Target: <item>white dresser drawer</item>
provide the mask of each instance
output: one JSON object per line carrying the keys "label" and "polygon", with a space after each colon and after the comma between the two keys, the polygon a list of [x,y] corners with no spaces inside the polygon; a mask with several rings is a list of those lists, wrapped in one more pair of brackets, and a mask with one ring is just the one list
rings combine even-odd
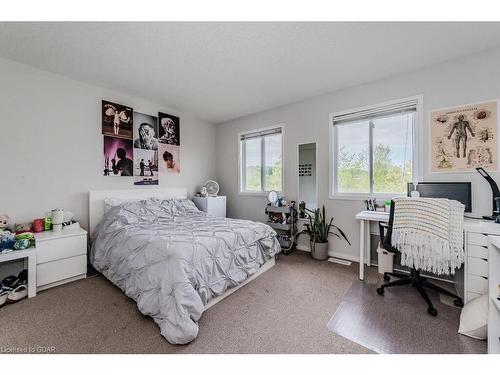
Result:
{"label": "white dresser drawer", "polygon": [[467,235],[467,243],[469,244],[483,246],[488,246],[488,244],[487,235],[480,233],[470,233],[470,231]]}
{"label": "white dresser drawer", "polygon": [[78,236],[67,237],[55,240],[40,241],[36,243],[37,264],[40,264],[57,260],[76,256],[86,254],[87,248],[87,240],[86,235],[80,235]]}
{"label": "white dresser drawer", "polygon": [[473,299],[477,298],[477,297],[481,296],[481,294],[468,291],[467,294],[467,302],[469,302]]}
{"label": "white dresser drawer", "polygon": [[467,245],[468,252],[468,256],[476,257],[479,258],[488,259],[488,248],[483,246],[468,244],[470,245]]}
{"label": "white dresser drawer", "polygon": [[472,275],[483,276],[487,277],[488,275],[488,261],[484,259],[480,258],[472,257],[469,256],[467,260],[467,273]]}
{"label": "white dresser drawer", "polygon": [[482,276],[478,276],[469,274],[468,277],[468,291],[476,293],[483,294],[487,293],[488,289],[488,280],[486,277]]}
{"label": "white dresser drawer", "polygon": [[37,265],[37,287],[56,282],[84,274],[86,274],[87,268],[87,259],[86,255],[81,255],[73,257],[59,260]]}

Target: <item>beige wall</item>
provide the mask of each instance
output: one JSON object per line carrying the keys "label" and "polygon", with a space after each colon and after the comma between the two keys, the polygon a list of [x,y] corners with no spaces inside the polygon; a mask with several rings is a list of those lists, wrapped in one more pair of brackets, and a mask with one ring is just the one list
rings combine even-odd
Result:
{"label": "beige wall", "polygon": [[165,175],[160,182],[161,187],[187,187],[191,196],[207,178],[215,178],[215,132],[214,125],[201,121],[186,113],[175,112],[163,106],[102,88],[86,84],[0,58],[0,130],[0,158],[1,162],[0,195],[0,214],[9,214],[17,221],[29,221],[56,207],[61,207],[76,213],[84,226],[88,225],[88,191],[94,189],[135,188],[131,177],[102,177],[103,139],[101,132],[101,100],[105,99],[133,107],[135,111],[156,115],[160,111],[178,115],[181,119],[181,175]]}
{"label": "beige wall", "polygon": [[[344,229],[352,243],[351,247],[335,238],[330,245],[330,254],[356,260],[358,256],[359,236],[358,224],[353,216],[363,208],[363,202],[350,200],[329,200],[329,128],[328,121],[330,113],[416,95],[423,94],[424,135],[423,168],[425,181],[473,181],[473,202],[474,214],[489,214],[491,209],[491,196],[490,189],[485,180],[477,173],[448,174],[429,174],[428,112],[432,109],[471,103],[500,97],[500,50],[493,50],[479,55],[427,68],[422,70],[328,94],[233,121],[217,125],[216,130],[216,167],[222,193],[228,195],[228,216],[265,221],[264,208],[267,201],[265,197],[239,195],[237,175],[238,151],[237,134],[243,131],[278,124],[284,124],[284,191],[289,200],[296,199],[297,181],[296,151],[297,143],[316,141],[318,149],[317,171],[319,175],[319,205],[325,205],[329,214],[336,218],[336,223]],[[493,177],[500,183],[499,173],[493,173]]]}

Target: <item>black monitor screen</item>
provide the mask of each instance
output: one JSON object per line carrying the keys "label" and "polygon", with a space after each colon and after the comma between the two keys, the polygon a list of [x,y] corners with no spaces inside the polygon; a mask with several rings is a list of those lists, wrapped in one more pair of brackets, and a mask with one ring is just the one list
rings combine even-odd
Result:
{"label": "black monitor screen", "polygon": [[[465,212],[472,212],[471,191],[471,182],[419,182],[417,186],[417,190],[420,194],[420,197],[427,198],[446,198],[458,201],[465,205]],[[408,197],[414,189],[413,187],[413,183],[408,183]]]}

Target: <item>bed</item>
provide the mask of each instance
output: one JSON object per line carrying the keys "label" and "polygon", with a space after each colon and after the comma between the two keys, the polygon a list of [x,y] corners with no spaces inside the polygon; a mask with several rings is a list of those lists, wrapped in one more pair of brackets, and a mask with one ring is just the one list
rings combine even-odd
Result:
{"label": "bed", "polygon": [[90,260],[95,268],[136,302],[141,313],[151,316],[160,328],[161,333],[171,344],[186,344],[195,339],[198,333],[198,322],[204,311],[260,275],[274,265],[276,255],[280,250],[275,231],[265,224],[250,221],[214,217],[199,211],[187,197],[187,189],[146,189],[90,191],[89,196],[89,220],[92,245]]}

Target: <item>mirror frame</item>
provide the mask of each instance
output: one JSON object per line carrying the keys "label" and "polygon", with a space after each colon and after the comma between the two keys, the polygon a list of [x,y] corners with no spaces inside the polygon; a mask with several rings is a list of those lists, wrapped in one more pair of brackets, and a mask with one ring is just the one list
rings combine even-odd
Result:
{"label": "mirror frame", "polygon": [[[296,160],[296,167],[295,171],[296,175],[296,178],[297,208],[301,201],[300,198],[300,179],[298,169],[299,171],[300,157],[300,145],[315,144],[315,173],[316,179],[315,177],[316,190],[315,188],[316,196],[316,208],[318,208],[319,202],[319,181],[318,164],[319,166],[318,159],[318,144],[315,140],[313,141],[303,142],[297,143]],[[309,206],[305,208],[310,208]]]}

